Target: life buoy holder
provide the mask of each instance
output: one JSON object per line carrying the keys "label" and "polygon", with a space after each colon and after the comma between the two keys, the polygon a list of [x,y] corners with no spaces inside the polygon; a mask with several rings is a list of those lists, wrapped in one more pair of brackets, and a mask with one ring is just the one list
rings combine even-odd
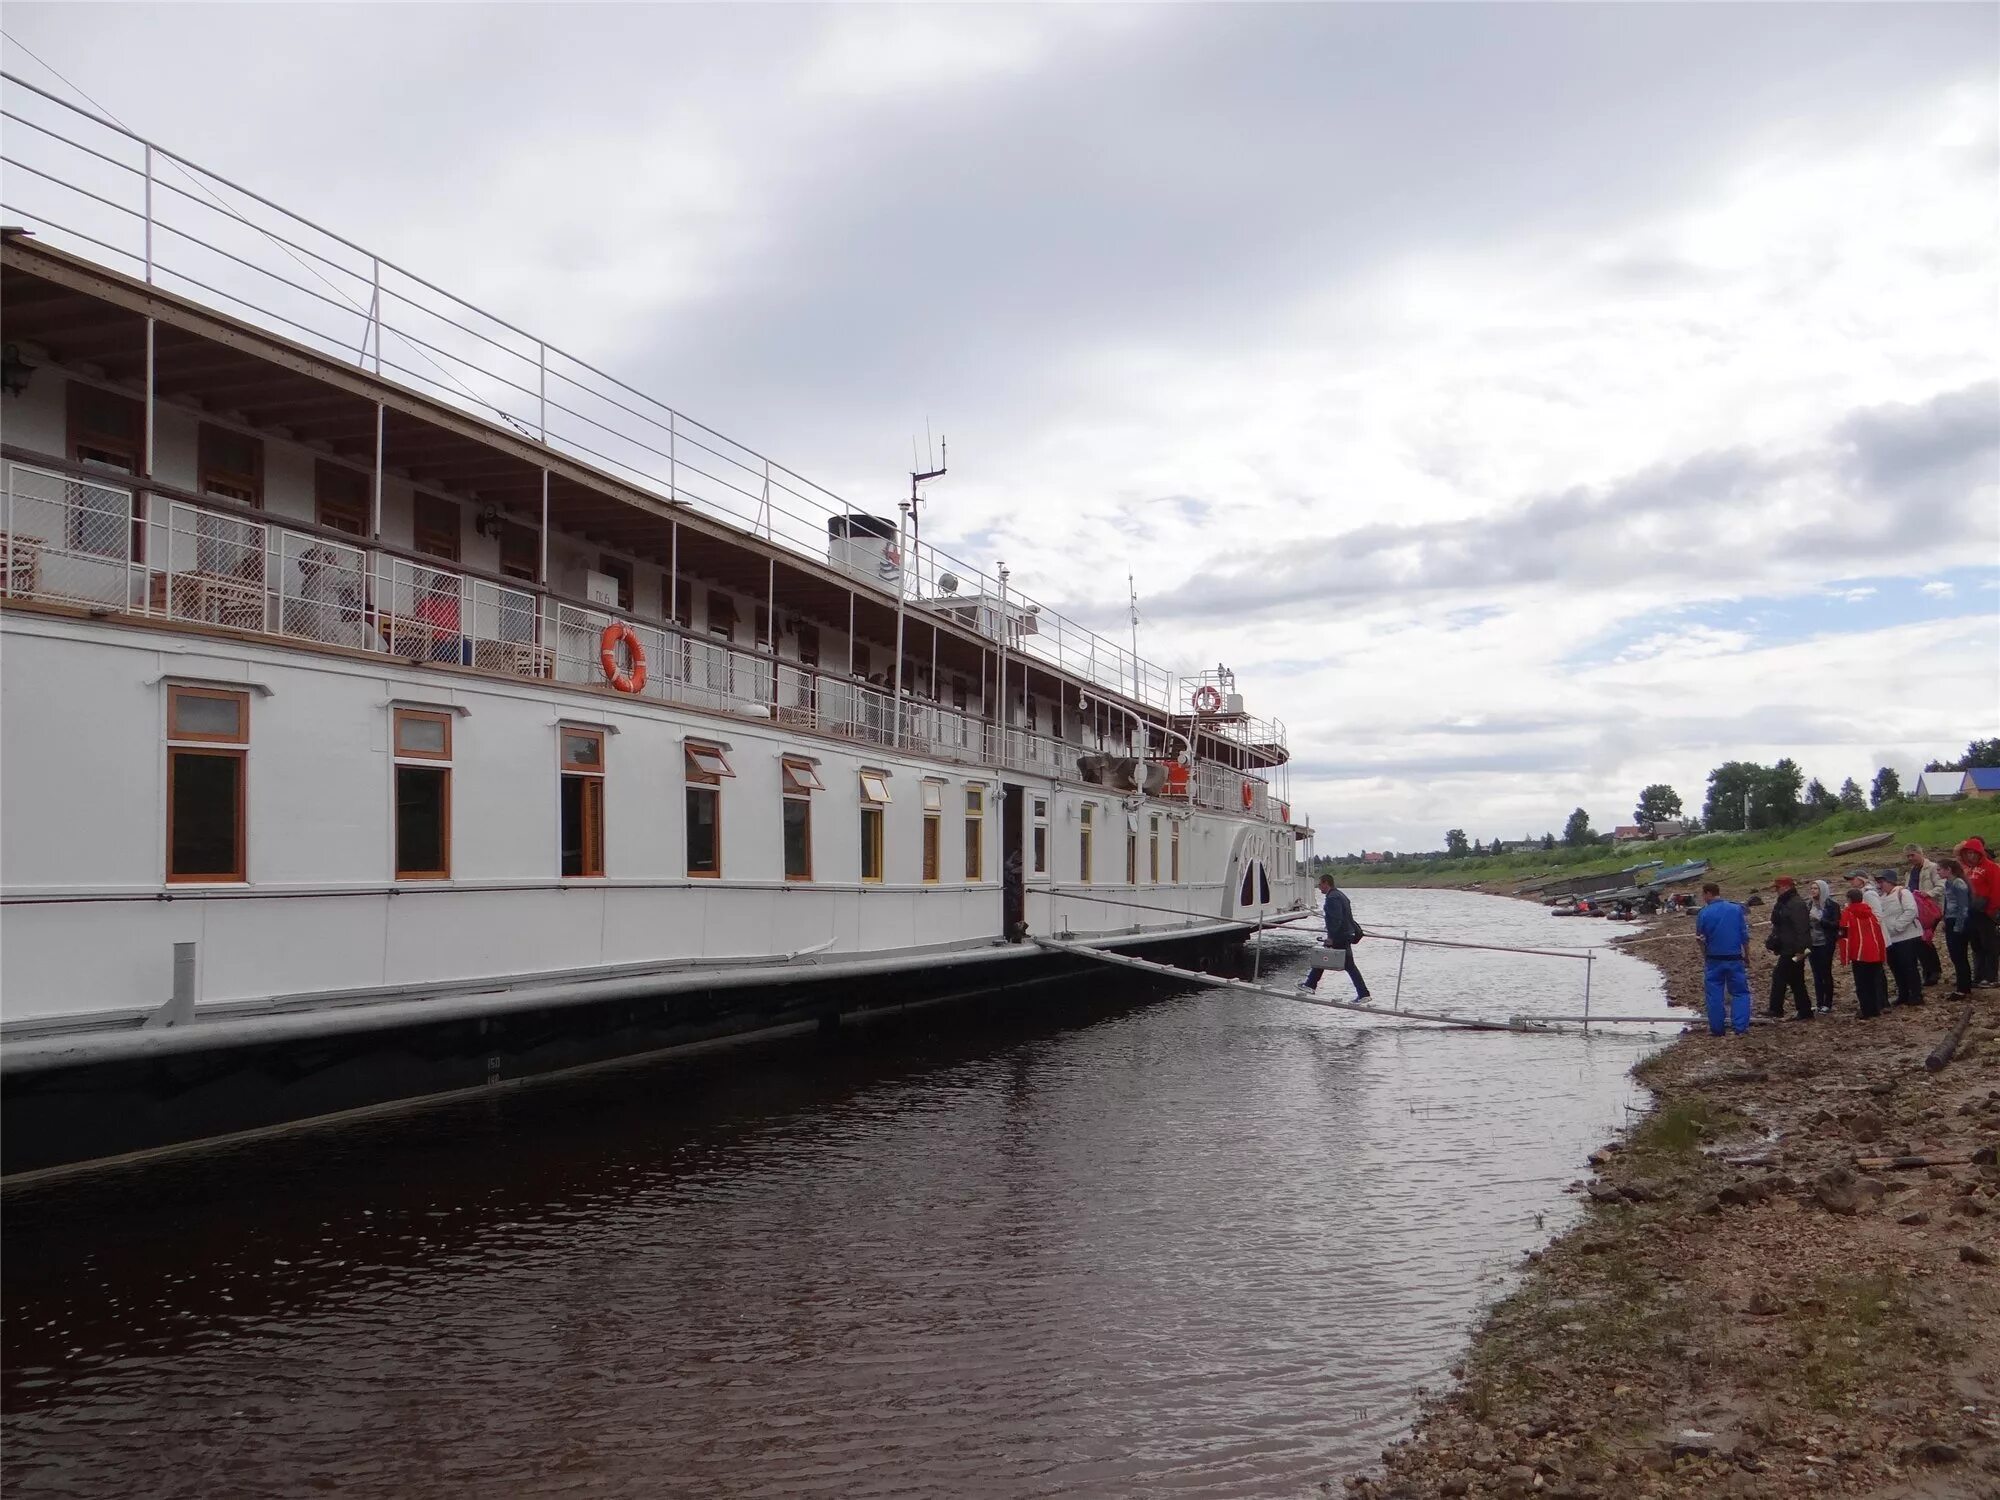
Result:
{"label": "life buoy holder", "polygon": [[1223,705],[1223,699],[1219,689],[1212,685],[1206,684],[1198,688],[1193,695],[1193,706],[1197,714],[1212,715],[1219,713]]}
{"label": "life buoy holder", "polygon": [[1246,809],[1253,808],[1255,798],[1253,784],[1246,780],[1241,787],[1241,794],[1242,806]]}
{"label": "life buoy holder", "polygon": [[[638,694],[647,681],[647,661],[639,635],[631,625],[621,621],[614,621],[606,626],[600,637],[600,661],[606,680],[616,691],[627,694]],[[631,668],[629,672],[619,667],[618,648],[622,641],[629,653]]]}

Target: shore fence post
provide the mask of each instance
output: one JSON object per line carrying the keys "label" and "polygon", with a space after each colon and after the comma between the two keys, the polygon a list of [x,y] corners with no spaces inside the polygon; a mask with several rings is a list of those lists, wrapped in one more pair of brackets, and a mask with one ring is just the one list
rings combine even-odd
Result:
{"label": "shore fence post", "polygon": [[1400,1010],[1400,997],[1408,946],[1408,935],[1406,930],[1399,940],[1399,961],[1393,1005],[1395,1009]]}
{"label": "shore fence post", "polygon": [[1594,966],[1595,953],[1586,953],[1586,978],[1584,998],[1584,1009],[1583,1030],[1587,1034],[1589,1029],[1591,1002],[1591,983]]}

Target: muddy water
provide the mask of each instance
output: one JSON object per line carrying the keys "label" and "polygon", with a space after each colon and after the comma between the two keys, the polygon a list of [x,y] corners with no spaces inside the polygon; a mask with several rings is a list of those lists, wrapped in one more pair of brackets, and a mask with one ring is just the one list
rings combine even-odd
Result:
{"label": "muddy water", "polygon": [[[1558,1189],[1642,1096],[1625,1075],[1647,1042],[1438,1032],[1213,991],[1142,997],[1109,976],[1081,996],[1001,998],[838,1040],[647,1065],[5,1195],[3,1232],[5,1477],[11,1496],[776,1496],[1281,1495],[1305,1492],[1370,1455],[1409,1418],[1413,1390],[1449,1366],[1478,1307],[1574,1210]],[[1509,944],[1603,941],[1602,923],[1554,920],[1528,905],[1455,893],[1365,891],[1355,901],[1373,937],[1358,950],[1379,999],[1395,990],[1394,929]],[[1413,947],[1401,978],[1406,1003],[1557,1014],[1581,1005],[1582,962]],[[1598,1012],[1662,1010],[1653,970],[1614,954],[1593,965]],[[1297,977],[1299,948],[1273,940],[1259,961],[1266,976]]]}

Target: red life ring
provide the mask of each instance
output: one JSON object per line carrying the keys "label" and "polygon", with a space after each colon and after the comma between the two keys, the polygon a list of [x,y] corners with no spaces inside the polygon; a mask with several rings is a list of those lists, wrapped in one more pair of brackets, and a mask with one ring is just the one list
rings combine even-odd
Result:
{"label": "red life ring", "polygon": [[1193,706],[1197,714],[1208,715],[1219,713],[1223,705],[1223,699],[1219,689],[1212,685],[1205,684],[1197,689],[1193,696]]}
{"label": "red life ring", "polygon": [[1251,809],[1254,805],[1254,791],[1252,782],[1244,781],[1241,787],[1241,794],[1242,804],[1245,809]]}
{"label": "red life ring", "polygon": [[[647,661],[639,635],[630,624],[614,620],[606,626],[600,637],[600,656],[602,669],[609,684],[620,693],[637,694],[642,690],[647,680]],[[628,648],[632,666],[629,673],[620,668],[617,649],[621,642]]]}

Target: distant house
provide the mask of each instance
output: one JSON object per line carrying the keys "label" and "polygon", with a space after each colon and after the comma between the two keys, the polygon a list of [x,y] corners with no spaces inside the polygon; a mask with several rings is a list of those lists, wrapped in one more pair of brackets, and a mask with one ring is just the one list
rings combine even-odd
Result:
{"label": "distant house", "polygon": [[1645,825],[1627,825],[1615,827],[1612,833],[1613,843],[1622,843],[1646,840],[1652,836],[1649,827]]}
{"label": "distant house", "polygon": [[1371,852],[1363,851],[1362,859],[1365,864],[1380,864],[1387,856],[1385,851],[1377,851]]}
{"label": "distant house", "polygon": [[1505,840],[1500,843],[1501,852],[1508,853],[1540,850],[1541,846],[1541,840],[1534,838],[1516,840]]}
{"label": "distant house", "polygon": [[2000,797],[2000,768],[1974,768],[1963,773],[1966,780],[1965,795],[1976,798],[1987,798]]}
{"label": "distant house", "polygon": [[1681,819],[1667,819],[1653,822],[1649,826],[1651,837],[1657,839],[1680,837],[1688,834],[1691,830],[1689,823]]}
{"label": "distant house", "polygon": [[1972,774],[1961,770],[1925,771],[1919,778],[1912,794],[1912,800],[1948,800],[1966,795],[1970,789],[1969,780]]}

